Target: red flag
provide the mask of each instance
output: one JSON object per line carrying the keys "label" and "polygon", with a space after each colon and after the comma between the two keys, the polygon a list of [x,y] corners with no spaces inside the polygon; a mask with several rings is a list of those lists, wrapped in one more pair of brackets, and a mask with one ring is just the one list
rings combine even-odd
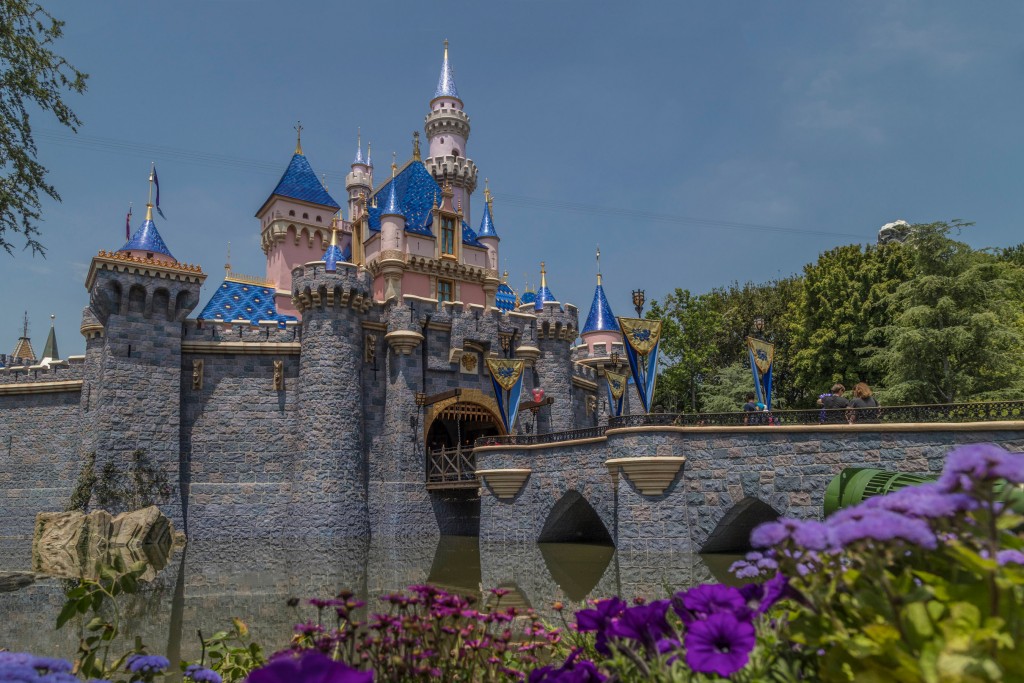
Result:
{"label": "red flag", "polygon": [[126,241],[130,239],[130,227],[132,212],[132,208],[130,203],[129,211],[126,216]]}

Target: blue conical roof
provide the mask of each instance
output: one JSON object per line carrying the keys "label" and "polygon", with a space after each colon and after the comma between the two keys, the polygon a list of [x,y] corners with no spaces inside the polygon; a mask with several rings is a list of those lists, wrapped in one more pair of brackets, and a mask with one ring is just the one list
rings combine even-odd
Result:
{"label": "blue conical roof", "polygon": [[362,165],[366,165],[363,156],[361,142],[361,135],[357,137],[357,152],[354,160],[353,165],[359,164]]}
{"label": "blue conical roof", "polygon": [[335,244],[331,244],[327,249],[323,257],[323,261],[325,262],[325,270],[328,272],[336,272],[338,262],[343,262],[346,260],[340,248]]}
{"label": "blue conical roof", "polygon": [[155,224],[151,219],[147,219],[137,231],[119,251],[142,251],[162,254],[174,260],[175,260],[156,228]]}
{"label": "blue conical roof", "polygon": [[536,298],[534,302],[534,307],[536,311],[543,311],[545,303],[553,302],[557,301],[551,291],[546,285],[542,285],[536,294]]}
{"label": "blue conical roof", "polygon": [[586,334],[591,332],[612,331],[619,331],[620,329],[616,319],[611,310],[601,283],[596,286],[593,302],[585,324],[581,334]]}
{"label": "blue conical roof", "polygon": [[288,198],[296,199],[336,209],[340,208],[339,204],[330,196],[317,176],[306,157],[300,153],[295,153],[272,194]]}
{"label": "blue conical roof", "polygon": [[389,188],[386,202],[381,212],[381,215],[400,215],[405,217],[398,199],[396,188],[396,184],[393,178]]}
{"label": "blue conical roof", "polygon": [[448,58],[447,41],[446,41],[442,67],[434,98],[443,97],[452,97],[461,99],[455,83],[453,71]]}
{"label": "blue conical roof", "polygon": [[485,201],[483,215],[481,221],[480,228],[477,232],[477,237],[498,237],[493,222],[489,204]]}

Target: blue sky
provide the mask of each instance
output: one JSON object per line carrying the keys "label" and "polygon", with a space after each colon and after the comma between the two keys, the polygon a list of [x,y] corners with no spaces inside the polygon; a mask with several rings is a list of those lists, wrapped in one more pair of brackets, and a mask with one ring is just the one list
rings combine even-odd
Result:
{"label": "blue sky", "polygon": [[491,183],[502,261],[519,291],[526,275],[536,285],[541,259],[548,263],[549,285],[559,299],[577,304],[584,318],[594,290],[594,247],[600,243],[606,290],[616,314],[630,313],[630,289],[640,287],[653,299],[678,286],[700,292],[733,281],[762,281],[791,274],[832,246],[873,241],[880,225],[898,218],[916,222],[961,218],[978,222],[963,237],[974,246],[1004,246],[1024,241],[1022,174],[1024,88],[1024,4],[1007,2],[713,3],[573,0],[455,1],[84,3],[67,0],[46,5],[68,24],[59,51],[90,76],[88,93],[69,100],[84,123],[76,139],[43,115],[34,120],[41,158],[64,201],[45,203],[42,240],[48,257],[0,256],[6,314],[0,325],[0,350],[12,351],[27,308],[35,344],[42,349],[50,312],[56,314],[62,354],[83,352],[78,327],[87,296],[82,283],[93,254],[123,244],[125,209],[134,201],[136,226],[144,213],[149,161],[158,163],[166,218],[157,225],[175,256],[208,272],[203,303],[220,282],[228,240],[235,272],[261,275],[266,269],[254,213],[270,193],[293,152],[295,120],[302,119],[304,152],[338,199],[354,152],[357,125],[372,142],[379,179],[397,150],[400,163],[411,155],[411,131],[420,130],[438,76],[443,38],[448,38],[457,83],[473,125],[467,152]]}

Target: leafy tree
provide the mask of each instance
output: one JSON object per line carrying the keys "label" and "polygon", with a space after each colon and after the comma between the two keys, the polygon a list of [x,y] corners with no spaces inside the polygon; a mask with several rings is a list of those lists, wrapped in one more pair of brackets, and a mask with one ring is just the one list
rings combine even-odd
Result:
{"label": "leafy tree", "polygon": [[690,291],[677,288],[672,294],[667,295],[661,303],[653,301],[647,317],[661,319],[663,324],[660,361],[665,369],[659,377],[655,400],[660,410],[665,412],[682,411],[684,407],[693,412],[698,412],[698,385],[708,376],[714,372],[718,358],[717,350],[712,341],[721,328],[722,322],[716,298],[708,296],[693,296]]}
{"label": "leafy tree", "polygon": [[58,201],[60,197],[55,188],[46,181],[47,170],[37,160],[37,149],[33,138],[29,113],[31,108],[51,112],[60,124],[76,132],[80,121],[63,99],[65,91],[80,93],[85,92],[87,75],[77,70],[64,59],[52,51],[51,46],[62,36],[64,23],[56,19],[32,0],[0,0],[0,247],[12,254],[13,246],[9,235],[21,233],[26,239],[25,247],[43,254],[44,249],[34,236],[39,233],[36,224],[41,214],[40,192]]}
{"label": "leafy tree", "polygon": [[795,300],[793,314],[795,356],[794,360],[795,382],[815,394],[838,381],[850,384],[862,380],[875,385],[881,378],[881,373],[873,370],[869,361],[886,343],[878,332],[892,323],[891,294],[912,275],[908,248],[897,242],[881,247],[850,245],[835,248],[821,255],[815,263],[805,266],[799,293]]}
{"label": "leafy tree", "polygon": [[1020,361],[1024,346],[1021,330],[1020,304],[1024,290],[1024,268],[989,253],[972,250],[968,245],[950,238],[949,234],[971,224],[959,221],[915,225],[910,240],[915,277],[898,286],[891,299],[897,314],[887,331],[888,347],[878,354],[877,363],[885,372],[888,401],[934,403],[1018,397],[1024,378]]}
{"label": "leafy tree", "polygon": [[711,413],[732,412],[741,410],[745,400],[745,396],[753,391],[753,376],[748,364],[742,361],[737,361],[722,368],[711,381],[702,384],[700,388],[703,411]]}

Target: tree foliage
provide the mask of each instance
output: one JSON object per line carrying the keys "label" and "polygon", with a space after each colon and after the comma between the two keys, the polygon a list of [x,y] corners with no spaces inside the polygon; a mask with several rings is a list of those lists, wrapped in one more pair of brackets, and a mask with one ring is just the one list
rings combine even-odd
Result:
{"label": "tree foliage", "polygon": [[0,246],[9,253],[13,252],[12,235],[19,234],[25,237],[25,248],[41,253],[45,250],[35,237],[38,233],[37,223],[41,216],[41,193],[60,201],[57,190],[46,180],[47,170],[37,159],[37,150],[31,128],[30,113],[37,111],[50,112],[61,125],[76,131],[81,122],[62,98],[66,92],[81,93],[85,91],[87,75],[79,71],[51,49],[54,43],[63,35],[63,24],[32,0],[0,0]]}

